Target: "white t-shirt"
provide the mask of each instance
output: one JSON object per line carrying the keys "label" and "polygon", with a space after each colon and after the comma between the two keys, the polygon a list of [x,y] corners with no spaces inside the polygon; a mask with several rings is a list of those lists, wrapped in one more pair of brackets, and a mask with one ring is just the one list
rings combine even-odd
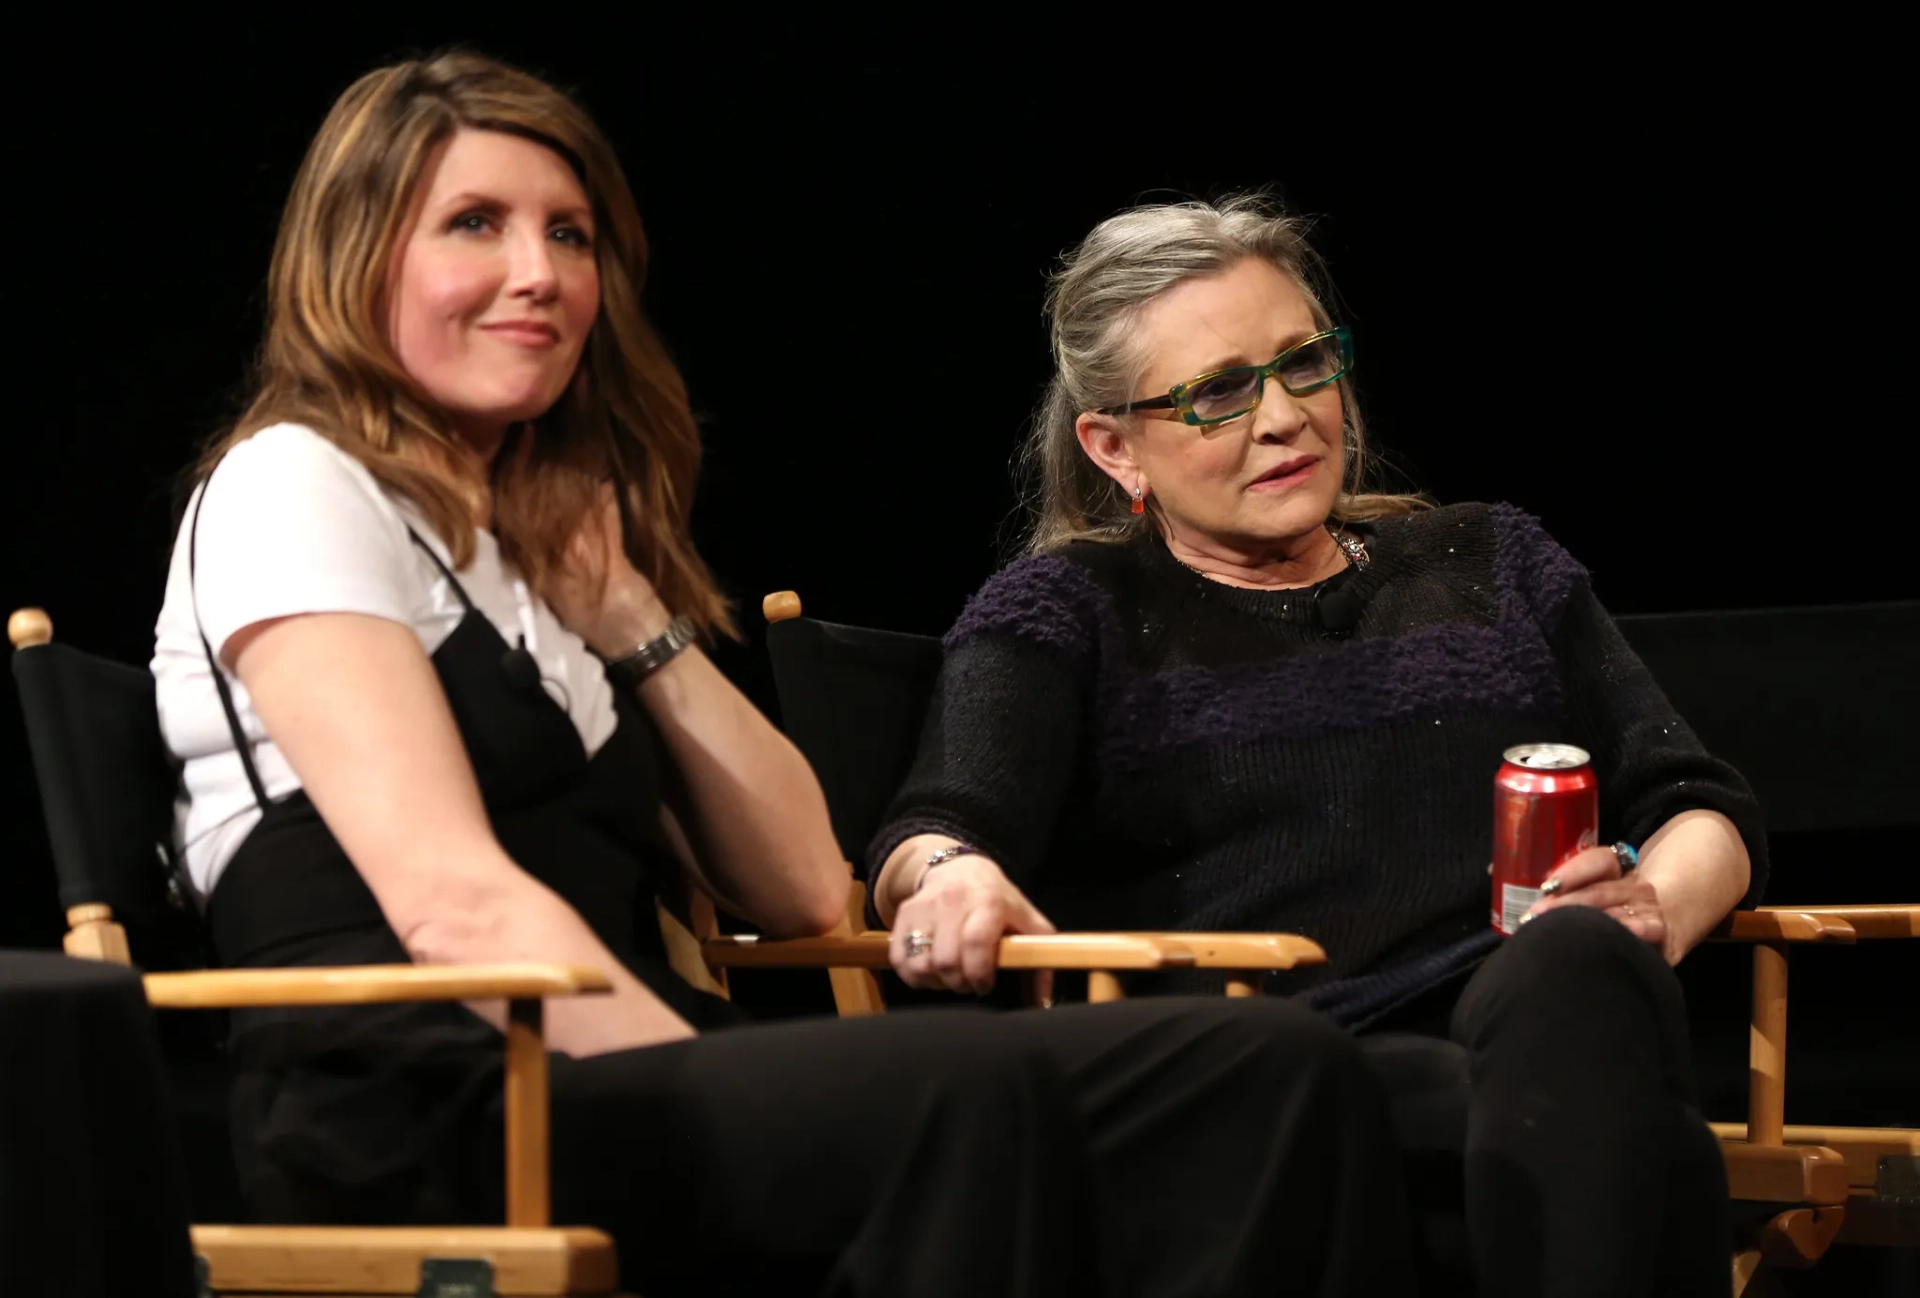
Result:
{"label": "white t-shirt", "polygon": [[[445,563],[448,551],[412,504],[385,491],[362,465],[307,427],[281,423],[234,446],[189,506],[175,543],[152,663],[162,734],[183,769],[174,834],[192,882],[203,900],[260,815],[210,675],[199,631],[218,653],[231,635],[258,621],[304,613],[351,612],[384,617],[411,627],[431,655],[464,616],[464,605],[439,570],[408,536],[409,525]],[[599,659],[502,563],[494,537],[478,530],[474,561],[458,576],[474,605],[512,645],[523,644],[536,660],[547,691],[567,710],[590,756],[608,740],[617,725],[611,692]],[[300,788],[301,781],[266,734],[241,683],[226,671],[236,710],[268,797],[276,800]],[[199,515],[197,573],[190,586],[188,542],[196,508]]]}

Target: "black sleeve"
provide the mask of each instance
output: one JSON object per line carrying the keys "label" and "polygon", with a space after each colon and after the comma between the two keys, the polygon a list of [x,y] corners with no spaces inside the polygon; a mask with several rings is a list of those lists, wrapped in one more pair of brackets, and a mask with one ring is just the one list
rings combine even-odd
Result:
{"label": "black sleeve", "polygon": [[1072,654],[1005,635],[973,637],[947,652],[924,726],[916,761],[867,854],[870,885],[900,842],[919,833],[939,833],[964,841],[992,857],[1018,886],[1028,890],[1044,858],[1080,755],[1086,708],[1084,676]]}
{"label": "black sleeve", "polygon": [[1732,766],[1708,753],[1673,707],[1584,580],[1573,589],[1551,641],[1576,741],[1591,753],[1600,785],[1602,839],[1640,844],[1668,820],[1686,810],[1705,809],[1723,813],[1737,828],[1751,857],[1751,882],[1741,908],[1757,905],[1768,877],[1767,843],[1760,808],[1746,780]]}

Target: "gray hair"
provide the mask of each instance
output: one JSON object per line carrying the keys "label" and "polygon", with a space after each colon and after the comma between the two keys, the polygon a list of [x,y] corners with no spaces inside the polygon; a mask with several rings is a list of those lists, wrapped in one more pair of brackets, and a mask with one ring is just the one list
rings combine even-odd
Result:
{"label": "gray hair", "polygon": [[[1308,222],[1286,212],[1264,194],[1252,192],[1213,203],[1195,201],[1139,206],[1105,219],[1070,253],[1050,280],[1045,303],[1055,370],[1019,456],[1030,529],[1023,548],[1031,554],[1077,540],[1126,541],[1151,527],[1151,515],[1133,515],[1128,494],[1084,454],[1074,428],[1080,413],[1126,403],[1149,362],[1134,329],[1144,306],[1180,282],[1221,272],[1249,257],[1263,258],[1300,287],[1319,329],[1334,327],[1323,300],[1331,292],[1323,265],[1306,240]],[[1344,481],[1333,511],[1335,521],[1354,521],[1415,510],[1431,503],[1423,497],[1372,491],[1364,430],[1350,374],[1337,382],[1343,405]]]}

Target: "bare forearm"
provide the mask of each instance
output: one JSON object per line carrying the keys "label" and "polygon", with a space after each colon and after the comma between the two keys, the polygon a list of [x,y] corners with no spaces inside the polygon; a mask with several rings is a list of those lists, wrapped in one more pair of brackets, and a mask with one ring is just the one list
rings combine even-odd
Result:
{"label": "bare forearm", "polygon": [[550,1019],[551,1041],[570,1054],[591,1054],[691,1035],[691,1029],[623,967],[568,905],[509,858],[495,838],[461,740],[430,663],[410,628],[384,619],[354,614],[318,614],[255,625],[231,647],[255,706],[329,827],[370,888],[388,921],[416,962],[463,964],[528,961],[589,965],[606,973],[616,986],[613,996],[555,1001]]}
{"label": "bare forearm", "polygon": [[[695,868],[726,904],[774,935],[793,936],[827,932],[842,920],[849,884],[818,781],[801,755],[697,648],[689,648],[648,677],[637,691],[671,753],[674,778],[667,801]],[[561,581],[549,595],[563,619],[605,657],[617,658],[665,633],[672,617],[651,586],[622,559],[614,559],[611,578],[588,597]],[[617,515],[608,514],[603,542],[618,537]]]}
{"label": "bare forearm", "polygon": [[[694,1030],[631,973],[611,953],[575,911],[543,885],[502,860],[500,869],[455,885],[443,903],[433,908],[432,917],[400,935],[412,959],[422,964],[474,964],[519,961],[589,966],[606,974],[614,986],[610,996],[550,999],[546,1012],[548,1040],[554,1049],[579,1057],[689,1037]],[[498,1025],[503,1022],[500,1006],[473,1007]]]}
{"label": "bare forearm", "polygon": [[840,855],[818,779],[802,756],[699,650],[689,650],[643,683],[640,692],[674,759],[691,813],[686,827],[704,874],[730,905],[774,935],[791,936],[827,932],[843,919],[849,870]]}
{"label": "bare forearm", "polygon": [[1752,877],[1749,856],[1736,828],[1725,816],[1710,810],[1685,811],[1664,824],[1643,845],[1638,873],[1655,887],[1667,925],[1665,952],[1670,963],[1675,963],[1708,935],[1745,895]]}

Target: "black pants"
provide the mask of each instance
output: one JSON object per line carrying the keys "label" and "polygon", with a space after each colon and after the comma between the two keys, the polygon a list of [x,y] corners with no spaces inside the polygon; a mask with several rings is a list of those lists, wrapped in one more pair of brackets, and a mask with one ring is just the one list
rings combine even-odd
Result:
{"label": "black pants", "polygon": [[[1417,1214],[1426,1233],[1428,1290],[1443,1291],[1470,1271],[1483,1298],[1631,1298],[1638,1295],[1725,1295],[1728,1285],[1730,1215],[1724,1168],[1718,1147],[1696,1106],[1684,1005],[1677,981],[1661,957],[1607,915],[1585,907],[1548,912],[1519,931],[1454,994],[1445,990],[1397,1011],[1360,1040],[1387,1092]],[[1465,1257],[1450,1259],[1449,1223],[1464,1214]]]}
{"label": "black pants", "polygon": [[1400,1292],[1410,1275],[1397,1158],[1377,1089],[1350,1037],[1287,1002],[1163,1000],[1002,1015],[972,1010],[924,1011],[856,1021],[796,1022],[720,1032],[691,1041],[580,1060],[557,1059],[553,1079],[556,1219],[602,1226],[619,1241],[624,1284],[648,1295],[809,1293],[904,1298],[1100,1295],[1368,1295]]}

